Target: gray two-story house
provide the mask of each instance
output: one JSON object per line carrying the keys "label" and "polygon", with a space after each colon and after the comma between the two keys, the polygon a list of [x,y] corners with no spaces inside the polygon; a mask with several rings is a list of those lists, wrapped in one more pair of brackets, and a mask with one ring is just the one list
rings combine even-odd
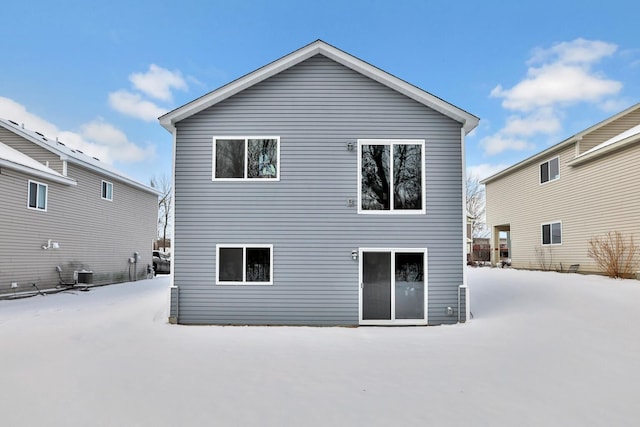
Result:
{"label": "gray two-story house", "polygon": [[0,118],[0,239],[0,296],[19,296],[77,285],[97,285],[134,280],[145,276],[147,264],[151,264],[152,244],[157,234],[158,191],[125,176],[100,160],[13,121]]}
{"label": "gray two-story house", "polygon": [[162,116],[159,122],[175,137],[174,168],[175,214],[170,321],[186,324],[327,325],[433,325],[467,320],[469,309],[465,280],[464,136],[478,125],[477,117],[324,42],[319,40]]}

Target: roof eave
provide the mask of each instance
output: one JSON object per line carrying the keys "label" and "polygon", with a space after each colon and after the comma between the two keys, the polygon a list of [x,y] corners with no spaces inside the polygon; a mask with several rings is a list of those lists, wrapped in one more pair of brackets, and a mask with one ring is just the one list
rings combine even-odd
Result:
{"label": "roof eave", "polygon": [[152,187],[147,186],[139,182],[122,175],[100,168],[98,172],[96,166],[95,166],[88,162],[84,162],[80,159],[72,157],[67,157],[66,160],[69,163],[75,164],[93,171],[110,178],[124,183],[143,191],[159,196],[162,195],[160,191]]}
{"label": "roof eave", "polygon": [[486,185],[486,184],[496,180],[517,170],[530,164],[540,160],[559,150],[563,149],[567,146],[576,143],[579,139],[576,134],[574,136],[544,150],[519,162],[480,181],[480,184]]}
{"label": "roof eave", "polygon": [[616,143],[606,146],[594,151],[587,153],[585,153],[566,163],[570,166],[577,166],[606,155],[616,151],[621,150],[639,142],[640,142],[640,136],[636,134],[616,142]]}
{"label": "roof eave", "polygon": [[6,160],[0,158],[0,167],[4,167],[42,179],[70,186],[78,185],[76,181],[70,178],[55,174],[46,172],[23,165]]}
{"label": "roof eave", "polygon": [[479,122],[479,118],[425,91],[374,66],[332,46],[324,44],[326,47],[322,53],[329,58],[398,92],[408,97],[445,115],[462,124],[464,129],[467,134],[477,126]]}
{"label": "roof eave", "polygon": [[174,110],[167,113],[159,118],[160,123],[168,132],[173,132],[176,123],[187,118],[232,96],[313,56],[320,52],[320,48],[317,41],[313,43],[277,60],[258,69],[194,100]]}
{"label": "roof eave", "polygon": [[[582,140],[584,136],[626,115],[635,110],[640,108],[640,103],[637,103],[612,116],[607,118],[588,128],[579,132],[567,139],[545,150],[499,172],[479,182],[482,184],[486,184],[502,177],[510,173],[543,157],[547,156],[551,152],[563,148],[568,145]],[[583,161],[579,161],[573,164],[581,163]],[[578,159],[575,159],[571,162],[574,162]]]}

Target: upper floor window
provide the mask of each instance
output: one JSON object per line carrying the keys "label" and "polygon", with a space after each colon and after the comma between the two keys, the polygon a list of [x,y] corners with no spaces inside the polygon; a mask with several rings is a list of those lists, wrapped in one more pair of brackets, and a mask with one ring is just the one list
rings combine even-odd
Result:
{"label": "upper floor window", "polygon": [[552,223],[542,224],[542,245],[556,245],[562,243],[562,227],[561,222],[554,222]]}
{"label": "upper floor window", "polygon": [[101,198],[107,200],[112,201],[113,199],[113,183],[109,182],[103,180],[102,183]]}
{"label": "upper floor window", "polygon": [[273,284],[272,275],[273,253],[273,246],[261,244],[247,245],[242,245],[229,244],[227,245],[216,245],[216,284],[239,285],[247,284],[256,285],[268,285]]}
{"label": "upper floor window", "polygon": [[213,137],[213,180],[237,180],[262,179],[279,180],[279,137]]}
{"label": "upper floor window", "polygon": [[359,213],[425,213],[425,199],[424,140],[358,140],[358,167],[359,171],[358,184]]}
{"label": "upper floor window", "polygon": [[549,160],[541,164],[540,165],[540,184],[545,183],[560,178],[559,165],[559,156]]}
{"label": "upper floor window", "polygon": [[28,208],[46,211],[47,207],[47,194],[48,186],[44,184],[33,181],[29,181],[28,194]]}

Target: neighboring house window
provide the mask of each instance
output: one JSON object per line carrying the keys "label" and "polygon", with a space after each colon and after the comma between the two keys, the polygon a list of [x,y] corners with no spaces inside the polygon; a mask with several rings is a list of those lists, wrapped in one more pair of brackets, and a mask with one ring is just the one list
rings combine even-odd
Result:
{"label": "neighboring house window", "polygon": [[553,222],[555,223],[542,224],[542,245],[557,245],[562,243],[562,227],[561,222]]}
{"label": "neighboring house window", "polygon": [[213,180],[243,180],[256,179],[279,180],[279,137],[213,137]]}
{"label": "neighboring house window", "polygon": [[358,140],[358,166],[359,172],[358,183],[359,213],[425,213],[425,197],[424,140]]}
{"label": "neighboring house window", "polygon": [[48,185],[32,181],[29,181],[28,196],[28,207],[34,209],[46,211],[47,207],[47,197]]}
{"label": "neighboring house window", "polygon": [[544,183],[558,179],[560,175],[559,170],[559,157],[554,158],[541,164],[540,165],[540,184]]}
{"label": "neighboring house window", "polygon": [[272,274],[273,249],[272,245],[229,245],[216,245],[216,283],[224,285],[269,285],[273,283]]}
{"label": "neighboring house window", "polygon": [[113,200],[113,184],[109,182],[105,181],[102,181],[102,199],[108,200],[111,201]]}

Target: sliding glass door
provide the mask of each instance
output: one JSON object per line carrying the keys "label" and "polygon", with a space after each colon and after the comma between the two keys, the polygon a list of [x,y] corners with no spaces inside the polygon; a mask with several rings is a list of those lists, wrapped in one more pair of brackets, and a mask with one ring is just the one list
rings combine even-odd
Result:
{"label": "sliding glass door", "polygon": [[361,249],[360,254],[360,324],[426,324],[427,320],[427,254],[426,249]]}

